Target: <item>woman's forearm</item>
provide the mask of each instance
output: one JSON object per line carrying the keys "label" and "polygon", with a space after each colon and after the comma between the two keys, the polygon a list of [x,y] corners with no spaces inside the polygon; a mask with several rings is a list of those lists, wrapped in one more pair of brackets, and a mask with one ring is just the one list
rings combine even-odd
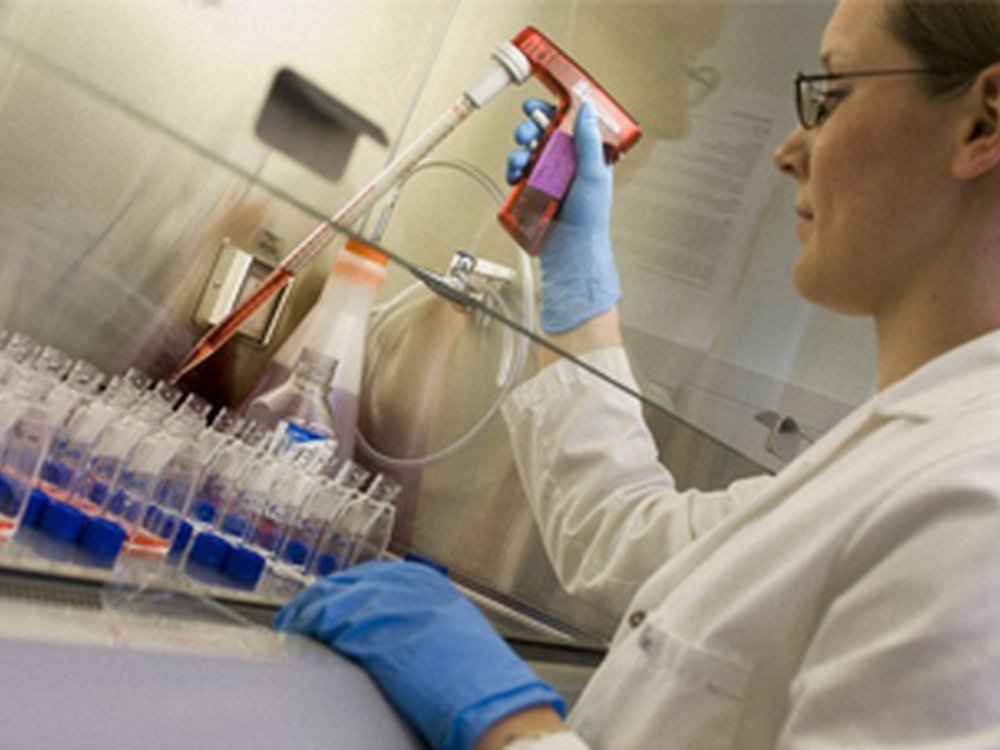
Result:
{"label": "woman's forearm", "polygon": [[[550,335],[546,337],[556,346],[571,354],[578,355],[604,348],[622,345],[622,339],[618,307],[613,307],[607,311],[564,333]],[[559,355],[545,348],[539,348],[539,365],[544,367],[560,359]]]}

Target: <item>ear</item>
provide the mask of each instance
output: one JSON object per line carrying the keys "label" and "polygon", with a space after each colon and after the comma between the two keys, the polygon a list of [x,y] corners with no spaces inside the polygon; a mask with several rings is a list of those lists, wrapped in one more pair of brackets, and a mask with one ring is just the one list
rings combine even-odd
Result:
{"label": "ear", "polygon": [[965,96],[968,103],[962,123],[959,147],[956,152],[952,167],[953,175],[959,179],[971,180],[984,175],[1000,165],[1000,64],[994,64],[981,71]]}

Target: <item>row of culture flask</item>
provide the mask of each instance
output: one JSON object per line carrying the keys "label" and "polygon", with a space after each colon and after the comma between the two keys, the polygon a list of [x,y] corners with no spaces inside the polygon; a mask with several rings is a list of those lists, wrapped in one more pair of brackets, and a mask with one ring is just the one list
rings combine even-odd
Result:
{"label": "row of culture flask", "polygon": [[5,556],[54,555],[72,563],[150,571],[167,569],[204,582],[253,590],[267,573],[298,584],[384,553],[392,531],[399,485],[387,475],[373,476],[349,459],[337,458],[335,441],[300,441],[285,423],[271,428],[222,411],[213,414],[208,402],[133,370],[108,378],[97,368],[20,334],[0,334],[0,538]]}

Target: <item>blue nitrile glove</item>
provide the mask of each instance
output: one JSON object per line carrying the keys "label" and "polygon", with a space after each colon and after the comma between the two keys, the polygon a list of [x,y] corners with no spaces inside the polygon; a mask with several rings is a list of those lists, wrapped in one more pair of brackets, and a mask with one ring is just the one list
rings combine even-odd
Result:
{"label": "blue nitrile glove", "polygon": [[[606,163],[595,110],[586,103],[578,113],[575,125],[574,139],[577,162],[575,175],[569,191],[545,241],[539,257],[541,277],[541,329],[550,334],[565,332],[612,308],[621,297],[621,289],[613,257],[610,234],[610,218],[613,184],[610,166]],[[532,120],[520,122],[515,132],[515,141],[526,148],[514,150],[508,158],[506,179],[512,184],[520,179],[531,155],[528,147],[542,134],[542,128]],[[540,108],[550,117],[555,113],[552,105],[538,99],[529,99],[522,106],[527,115]]]}
{"label": "blue nitrile glove", "polygon": [[549,686],[541,681],[496,633],[477,609],[439,571],[418,562],[367,562],[318,581],[291,600],[276,616],[276,629],[307,634],[321,640],[366,669],[390,701],[431,746],[439,750],[470,750],[483,733],[500,718],[532,706],[550,705],[565,716],[564,700]]}

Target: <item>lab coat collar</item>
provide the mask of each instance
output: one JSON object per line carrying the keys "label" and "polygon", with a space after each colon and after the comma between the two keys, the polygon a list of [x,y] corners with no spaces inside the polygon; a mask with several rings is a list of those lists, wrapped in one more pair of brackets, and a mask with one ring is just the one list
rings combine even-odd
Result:
{"label": "lab coat collar", "polygon": [[909,376],[875,396],[873,405],[876,414],[888,418],[903,418],[927,420],[946,413],[970,408],[977,404],[1000,399],[1000,330],[985,334],[946,353],[925,364]]}

